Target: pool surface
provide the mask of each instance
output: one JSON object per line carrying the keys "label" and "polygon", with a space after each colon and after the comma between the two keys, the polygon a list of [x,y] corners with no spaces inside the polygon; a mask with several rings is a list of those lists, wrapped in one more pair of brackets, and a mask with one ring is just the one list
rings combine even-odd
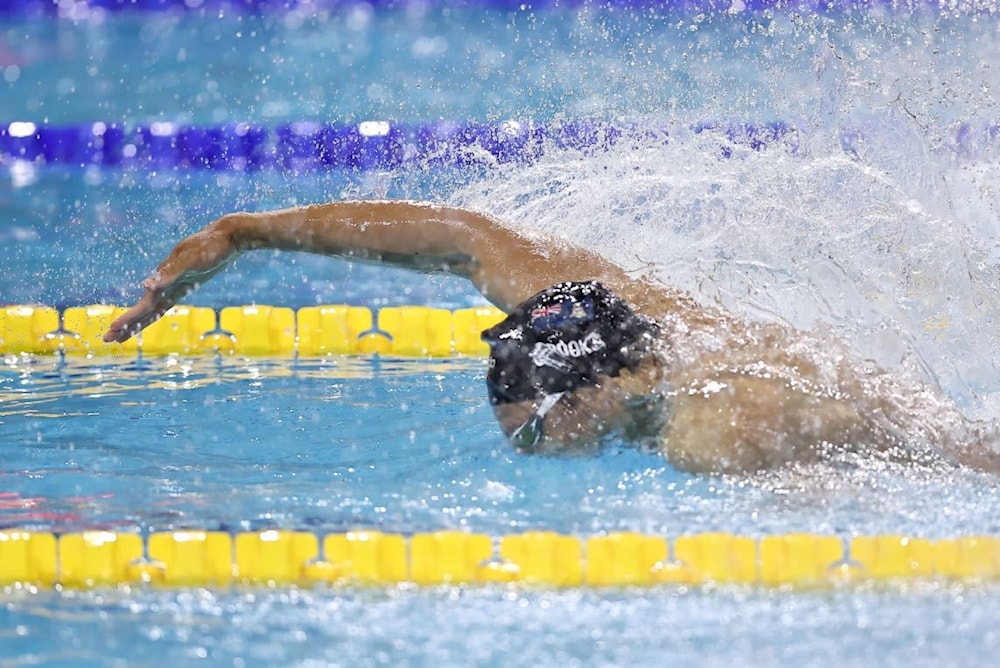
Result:
{"label": "pool surface", "polygon": [[[748,318],[780,321],[846,342],[858,356],[939,386],[971,415],[990,421],[1000,405],[997,280],[1000,276],[996,6],[855,2],[833,11],[808,3],[654,3],[297,2],[223,3],[191,2],[0,4],[0,304],[55,307],[131,303],[142,280],[177,239],[232,209],[259,210],[332,199],[398,197],[440,200],[488,211],[515,224],[558,233]],[[551,531],[580,542],[625,532],[676,540],[698,535],[832,537],[845,545],[866,536],[905,536],[928,542],[1000,535],[1000,480],[987,474],[846,455],[829,463],[750,476],[695,476],[675,470],[659,456],[612,443],[597,457],[540,458],[516,455],[495,423],[484,393],[486,361],[476,354],[425,359],[387,355],[4,354],[0,358],[0,534],[64,537],[97,530],[127,537],[201,530],[235,537],[276,531],[323,538],[361,530],[405,538],[452,533],[501,539]],[[1000,558],[991,547],[977,577],[834,582],[805,586],[723,582],[564,587],[521,583],[237,583],[161,587],[116,580],[95,586],[9,585],[0,592],[0,665],[655,665],[986,665],[997,652]],[[187,300],[214,309],[244,305],[465,308],[485,303],[465,282],[299,254],[264,252],[246,256]],[[246,137],[247,128],[261,133],[236,156],[190,139]]]}

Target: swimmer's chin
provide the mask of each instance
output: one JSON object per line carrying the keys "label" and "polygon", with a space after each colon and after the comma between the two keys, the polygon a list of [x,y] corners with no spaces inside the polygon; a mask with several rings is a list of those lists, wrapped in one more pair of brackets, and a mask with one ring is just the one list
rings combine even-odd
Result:
{"label": "swimmer's chin", "polygon": [[540,444],[529,448],[514,446],[514,450],[517,455],[525,456],[542,457],[556,459],[568,459],[589,458],[594,457],[602,453],[605,448],[596,446],[577,447],[569,447],[563,444],[556,444],[556,447],[547,447]]}

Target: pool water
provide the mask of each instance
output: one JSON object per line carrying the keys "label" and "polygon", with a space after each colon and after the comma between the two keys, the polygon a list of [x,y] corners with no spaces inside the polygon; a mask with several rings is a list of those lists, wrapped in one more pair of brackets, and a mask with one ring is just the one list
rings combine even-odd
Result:
{"label": "pool water", "polygon": [[996,594],[978,589],[893,592],[769,593],[723,590],[665,594],[655,591],[540,591],[484,588],[390,591],[261,590],[242,592],[183,591],[178,593],[94,592],[11,594],[0,616],[9,624],[4,646],[45,665],[162,665],[166,663],[238,665],[501,665],[512,660],[573,666],[675,663],[679,665],[776,665],[790,660],[802,666],[843,665],[957,665],[961,661],[984,666],[997,643],[992,628]]}
{"label": "pool water", "polygon": [[455,528],[494,535],[546,529],[580,536],[615,530],[667,535],[715,531],[749,535],[810,532],[847,536],[895,532],[937,538],[995,533],[1000,527],[995,479],[987,475],[916,468],[849,456],[825,466],[749,477],[705,477],[676,472],[660,456],[613,444],[599,457],[537,458],[515,455],[502,436],[484,399],[485,362],[481,360],[175,358],[132,360],[8,359],[3,374],[2,436],[9,449],[5,464],[6,502],[0,512],[2,525],[63,533],[94,528],[157,531],[191,528],[234,531],[281,528],[329,533],[364,527],[405,534]]}
{"label": "pool water", "polygon": [[[537,160],[391,169],[234,172],[141,165],[113,168],[0,161],[0,304],[125,304],[174,241],[225,212],[352,197],[425,197],[474,206],[520,224],[558,232],[746,316],[817,328],[848,342],[860,355],[941,386],[972,415],[992,418],[1000,391],[996,368],[997,199],[996,10],[985,3],[944,11],[925,3],[861,3],[833,12],[796,5],[740,11],[694,6],[664,9],[582,3],[534,8],[407,2],[392,6],[332,3],[258,12],[216,8],[150,12],[65,10],[67,16],[0,13],[0,123],[258,123],[269,128],[288,121],[493,122],[515,117],[545,123],[579,119],[645,129],[606,151],[549,150]],[[7,355],[0,366],[0,527],[52,532],[291,529],[325,534],[361,527],[406,534],[451,529],[500,536],[539,528],[581,537],[621,530],[668,536],[719,530],[754,537],[803,531],[841,537],[900,533],[932,539],[1000,533],[999,481],[990,475],[847,456],[826,464],[746,477],[693,476],[671,468],[661,457],[612,443],[596,458],[535,458],[515,455],[495,424],[485,398],[484,359],[97,357]],[[556,589],[493,585],[460,586],[9,589],[0,594],[0,665],[155,665],[206,662],[223,665],[724,665],[977,665],[998,651],[996,584],[940,582],[801,590],[735,586]],[[189,300],[213,307],[252,303],[300,307],[318,304],[471,306],[484,303],[465,283],[298,254],[260,253],[245,257]],[[797,128],[787,140],[760,147],[692,127],[729,120],[780,123]]]}
{"label": "pool water", "polygon": [[[857,460],[775,476],[716,478],[680,474],[656,456],[614,446],[597,458],[539,459],[512,454],[482,398],[483,360],[298,360],[248,359],[8,360],[3,372],[0,438],[5,444],[1,525],[60,533],[94,528],[127,532],[197,528],[235,532],[282,528],[326,534],[364,527],[405,534],[455,528],[498,536],[535,529],[585,536],[620,530],[670,536],[718,530],[754,537],[803,531],[842,536],[900,533],[931,538],[997,533],[996,481],[984,475],[923,471]],[[654,662],[772,664],[796,661],[804,665],[943,662],[996,650],[994,585],[916,582],[908,585],[854,586],[813,591],[732,586],[587,589],[556,589],[491,585],[414,588],[410,586],[169,589],[122,588],[11,590],[2,595],[3,653],[46,665],[132,665],[203,659],[226,665],[317,664],[351,665],[430,664],[489,665],[517,660],[592,665]]]}

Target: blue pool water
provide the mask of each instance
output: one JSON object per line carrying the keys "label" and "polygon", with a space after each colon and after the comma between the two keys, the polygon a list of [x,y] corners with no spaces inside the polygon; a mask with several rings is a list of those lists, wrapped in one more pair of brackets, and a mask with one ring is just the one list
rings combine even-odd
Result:
{"label": "blue pool water", "polygon": [[[987,3],[943,12],[930,4],[864,4],[831,13],[793,5],[754,11],[622,8],[584,3],[526,9],[473,3],[329,4],[313,10],[108,12],[0,14],[0,124],[187,123],[199,126],[377,120],[400,123],[593,120],[619,127],[654,128],[598,152],[551,148],[535,161],[496,162],[481,154],[466,167],[420,164],[391,169],[240,172],[155,166],[41,165],[4,157],[0,172],[0,304],[125,303],[137,297],[137,284],[180,236],[233,209],[260,209],[345,197],[415,197],[452,201],[565,235],[744,315],[821,329],[848,342],[859,355],[940,385],[973,416],[992,418],[999,404],[996,278],[1000,272],[996,136],[997,18]],[[802,531],[841,537],[893,532],[931,538],[1000,533],[999,484],[988,475],[898,466],[854,457],[815,467],[747,478],[689,476],[655,456],[613,446],[595,458],[543,459],[514,455],[485,404],[483,360],[123,358],[6,357],[0,370],[0,526],[50,531],[290,528],[325,533],[363,526],[404,533],[456,529],[499,535],[540,528],[581,536],[624,530],[672,536],[716,529],[755,537]],[[940,584],[797,592],[742,587],[542,590],[498,587],[12,591],[0,592],[0,665],[509,665],[696,665],[985,665],[998,649],[996,585]],[[463,283],[301,255],[259,252],[190,297],[193,303],[218,307],[246,303],[470,306],[482,300]],[[730,120],[751,123],[782,122],[796,131],[762,149],[695,126]]]}

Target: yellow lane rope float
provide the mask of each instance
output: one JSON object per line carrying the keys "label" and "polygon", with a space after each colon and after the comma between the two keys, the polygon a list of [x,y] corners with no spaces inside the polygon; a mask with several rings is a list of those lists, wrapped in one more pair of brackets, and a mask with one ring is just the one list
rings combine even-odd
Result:
{"label": "yellow lane rope float", "polygon": [[218,353],[245,356],[311,356],[377,354],[401,357],[485,356],[489,349],[480,339],[480,332],[504,318],[503,313],[494,307],[469,308],[453,310],[415,306],[388,307],[375,310],[341,304],[296,309],[263,305],[226,307],[218,311],[207,307],[176,306],[138,336],[122,344],[106,344],[100,339],[112,321],[126,310],[122,307],[103,305],[71,307],[61,311],[45,306],[16,305],[0,307],[0,354],[49,354],[58,352],[97,356],[136,353],[147,355]]}
{"label": "yellow lane rope float", "polygon": [[730,584],[769,587],[813,587],[862,582],[983,582],[1000,580],[1000,537],[978,536],[933,540],[895,535],[858,536],[851,539],[815,534],[788,534],[754,538],[724,533],[684,534],[673,539],[636,533],[615,533],[582,537],[539,531],[499,536],[451,531],[408,535],[363,530],[321,536],[310,532],[270,530],[234,534],[208,531],[180,531],[140,534],[99,531],[61,534],[8,530],[0,531],[0,586],[23,586],[80,588],[136,584],[179,587],[266,586],[440,584],[525,583],[553,587],[579,587]]}

